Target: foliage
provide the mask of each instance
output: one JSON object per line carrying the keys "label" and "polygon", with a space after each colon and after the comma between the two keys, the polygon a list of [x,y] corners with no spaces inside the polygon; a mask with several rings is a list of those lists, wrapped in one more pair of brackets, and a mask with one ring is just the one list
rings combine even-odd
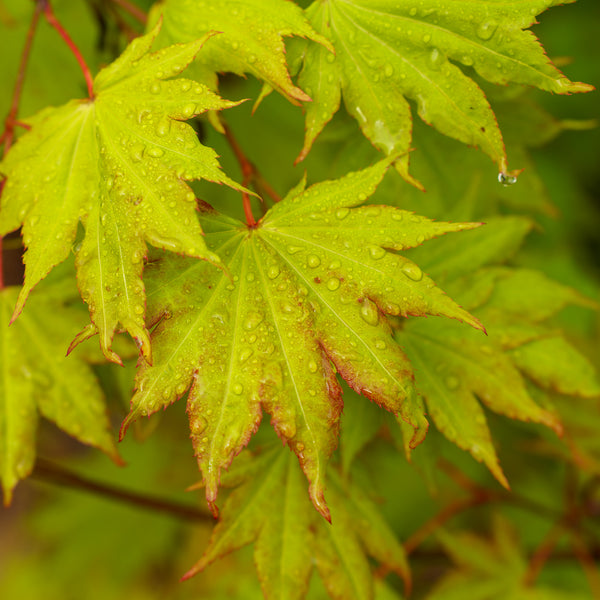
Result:
{"label": "foliage", "polygon": [[[533,87],[563,95],[594,90],[591,85],[571,81],[557,69],[530,28],[558,0],[420,0],[318,0],[314,2],[167,0],[134,4],[124,0],[82,3],[37,1],[25,11],[20,1],[0,2],[0,22],[10,63],[3,84],[26,77],[0,105],[8,114],[2,140],[0,224],[6,262],[0,300],[0,471],[5,503],[22,521],[29,476],[79,487],[192,521],[185,526],[161,518],[157,540],[147,540],[153,522],[101,502],[73,502],[64,490],[32,512],[38,533],[27,533],[27,545],[45,541],[40,561],[15,557],[0,580],[11,596],[42,597],[24,574],[33,568],[47,584],[43,597],[64,599],[70,569],[82,572],[81,555],[94,553],[86,540],[102,539],[104,561],[95,590],[82,597],[396,598],[459,598],[469,589],[473,598],[585,598],[600,594],[595,558],[600,549],[596,524],[600,385],[595,373],[598,281],[584,247],[556,249],[578,231],[575,213],[597,220],[581,189],[566,182],[558,194],[544,185],[557,175],[532,148],[552,143],[565,130],[590,128],[590,121],[553,117]],[[109,466],[44,426],[39,431],[38,465],[34,467],[38,412],[79,442],[102,449],[113,461]],[[208,511],[152,495],[182,489],[199,477]],[[24,281],[9,279],[11,232],[21,231]],[[67,49],[64,94],[46,81],[52,61]],[[128,476],[115,474],[120,459],[110,425],[118,420]],[[144,488],[145,496],[88,480],[90,475]],[[77,531],[77,556],[64,548],[62,520]],[[185,399],[195,468],[177,406]],[[69,457],[78,475],[48,464],[52,455]],[[24,51],[28,73],[14,48],[35,35],[38,45]],[[73,81],[86,81],[87,97],[73,100]],[[433,560],[443,561],[432,586],[428,573]],[[111,524],[106,532],[86,528],[88,520]],[[257,578],[243,546],[253,545]],[[563,271],[543,259],[559,255]],[[411,120],[414,110],[429,128]],[[124,568],[119,554],[133,554]]]}

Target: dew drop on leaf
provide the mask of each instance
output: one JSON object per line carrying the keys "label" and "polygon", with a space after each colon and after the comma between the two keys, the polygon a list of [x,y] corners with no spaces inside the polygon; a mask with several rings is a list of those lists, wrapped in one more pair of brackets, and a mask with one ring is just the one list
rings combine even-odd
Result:
{"label": "dew drop on leaf", "polygon": [[420,281],[423,276],[421,269],[416,265],[412,263],[407,263],[402,267],[402,271],[405,276],[414,281]]}
{"label": "dew drop on leaf", "polygon": [[501,173],[498,174],[498,180],[503,186],[507,187],[512,185],[516,183],[517,182],[517,178],[516,176],[501,172]]}
{"label": "dew drop on leaf", "polygon": [[485,40],[489,40],[493,36],[496,31],[498,27],[497,23],[493,21],[486,21],[481,23],[477,29],[477,34],[480,39]]}
{"label": "dew drop on leaf", "polygon": [[342,220],[346,218],[350,213],[350,209],[348,208],[339,208],[335,213],[336,218],[340,220]]}
{"label": "dew drop on leaf", "polygon": [[378,325],[379,321],[379,312],[376,305],[369,299],[365,298],[362,303],[360,309],[360,315],[363,320],[368,324],[374,326]]}
{"label": "dew drop on leaf", "polygon": [[271,280],[275,279],[279,276],[280,272],[280,270],[278,266],[277,265],[273,265],[268,268],[267,275]]}
{"label": "dew drop on leaf", "polygon": [[338,278],[332,277],[327,282],[326,286],[330,291],[334,291],[338,289],[340,286],[340,281]]}
{"label": "dew drop on leaf", "polygon": [[369,254],[372,259],[377,260],[378,260],[384,257],[386,253],[384,249],[379,246],[374,245],[370,245],[372,246],[369,246]]}
{"label": "dew drop on leaf", "polygon": [[307,263],[310,268],[314,268],[318,267],[321,263],[321,259],[316,255],[312,254],[307,257]]}
{"label": "dew drop on leaf", "polygon": [[237,383],[233,385],[232,388],[233,393],[237,395],[241,395],[243,391],[243,385],[239,383]]}
{"label": "dew drop on leaf", "polygon": [[263,320],[264,316],[262,313],[256,312],[252,312],[248,314],[248,315],[243,324],[244,328],[248,331],[255,329]]}

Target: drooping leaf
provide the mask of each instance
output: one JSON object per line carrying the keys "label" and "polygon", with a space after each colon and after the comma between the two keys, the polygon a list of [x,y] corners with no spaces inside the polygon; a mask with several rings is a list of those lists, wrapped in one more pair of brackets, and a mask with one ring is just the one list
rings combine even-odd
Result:
{"label": "drooping leaf", "polygon": [[374,191],[391,161],[385,160],[367,169],[304,189],[304,182],[265,215],[256,228],[249,228],[235,219],[208,212],[201,218],[210,249],[222,256],[231,276],[198,261],[164,259],[152,265],[153,289],[149,296],[149,322],[158,324],[153,333],[154,363],[142,365],[136,380],[136,391],[122,433],[131,421],[167,406],[189,390],[188,407],[193,444],[206,484],[207,501],[214,508],[221,468],[227,467],[257,429],[264,407],[278,434],[296,453],[310,483],[310,494],[316,507],[327,517],[323,493],[326,461],[336,445],[342,396],[335,375],[336,370],[352,388],[403,419],[412,428],[411,446],[421,442],[428,427],[419,402],[413,394],[411,365],[393,339],[386,315],[407,316],[441,315],[462,320],[480,329],[481,325],[447,296],[412,262],[396,253],[444,233],[472,228],[478,224],[435,222],[395,208],[362,204]]}
{"label": "drooping leaf", "polygon": [[330,46],[329,42],[313,30],[300,8],[294,3],[287,0],[238,0],[234,5],[226,0],[166,0],[158,7],[163,19],[163,26],[159,40],[164,44],[192,41],[212,31],[221,32],[207,46],[195,64],[195,76],[213,89],[217,88],[217,73],[230,72],[240,75],[250,73],[279,91],[293,103],[310,100],[309,96],[292,83],[285,60],[284,36],[299,36]]}
{"label": "drooping leaf", "polygon": [[7,179],[2,198],[0,217],[0,236],[23,225],[26,273],[13,318],[19,314],[32,288],[71,253],[80,220],[87,232],[77,251],[76,263],[81,294],[88,304],[95,330],[100,333],[100,343],[107,357],[119,363],[119,359],[110,349],[115,329],[121,324],[140,344],[146,358],[150,360],[150,344],[144,324],[145,292],[141,278],[147,242],[157,247],[219,264],[219,258],[207,250],[196,216],[196,199],[185,181],[202,178],[238,187],[221,172],[214,152],[200,144],[193,129],[182,121],[207,110],[219,110],[233,105],[210,92],[206,87],[187,79],[174,79],[196,55],[207,38],[152,53],[150,48],[157,34],[157,30],[133,41],[118,59],[99,73],[94,82],[94,99],[75,100],[61,107],[45,109],[28,121],[32,129],[21,137],[0,165],[0,171]]}
{"label": "drooping leaf", "polygon": [[91,369],[77,353],[67,358],[65,354],[71,339],[81,326],[86,314],[76,308],[66,306],[53,295],[37,296],[32,297],[29,309],[18,322],[9,327],[10,315],[19,292],[19,288],[7,287],[0,294],[0,363],[2,367],[0,378],[0,472],[5,506],[10,503],[14,487],[31,472],[35,461],[38,414],[53,422],[61,429],[81,442],[101,449],[115,460],[119,461],[105,408],[103,394]]}
{"label": "drooping leaf", "polygon": [[260,468],[255,476],[250,478],[231,493],[224,506],[221,518],[213,533],[209,546],[202,557],[185,576],[190,577],[203,570],[217,559],[255,541],[255,562],[265,597],[292,600],[304,599],[314,564],[318,570],[331,598],[366,600],[374,597],[374,582],[367,555],[396,572],[408,581],[410,577],[403,548],[380,514],[377,507],[357,485],[343,483],[339,477],[334,475],[330,478],[329,492],[332,515],[332,524],[323,521],[312,508],[305,492],[300,470],[290,454],[278,450],[258,457]]}
{"label": "drooping leaf", "polygon": [[552,65],[534,35],[526,29],[535,23],[535,17],[549,7],[563,2],[558,0],[524,0],[516,4],[485,0],[474,3],[467,0],[455,0],[449,3],[431,0],[416,3],[391,0],[332,0],[328,2],[314,2],[306,11],[315,30],[329,38],[335,49],[335,55],[322,46],[312,45],[303,50],[304,65],[297,81],[313,100],[306,108],[307,129],[304,146],[299,158],[305,157],[316,137],[338,109],[342,95],[347,109],[356,119],[366,137],[382,152],[401,155],[396,165],[400,173],[411,183],[420,186],[408,173],[408,154],[411,148],[411,111],[408,100],[416,102],[420,118],[440,131],[469,145],[478,146],[496,162],[501,173],[507,172],[507,161],[502,137],[493,112],[482,90],[470,74],[470,68],[479,76],[495,84],[505,85],[510,82],[535,86],[556,93],[585,92],[594,88],[585,84],[571,82]]}
{"label": "drooping leaf", "polygon": [[466,233],[453,241],[451,236],[440,240],[434,247],[428,245],[411,250],[411,257],[442,282],[452,296],[485,323],[488,336],[484,341],[448,322],[436,327],[427,321],[410,319],[395,333],[415,369],[416,386],[425,398],[429,414],[440,431],[452,442],[471,453],[475,459],[484,463],[501,483],[508,484],[500,466],[480,401],[489,409],[512,418],[545,424],[560,434],[563,430],[560,415],[532,396],[527,380],[532,379],[543,388],[579,396],[595,396],[599,388],[590,363],[546,322],[569,304],[592,308],[596,305],[574,290],[550,279],[539,271],[498,266],[514,255],[531,227],[531,221],[521,217],[495,217],[484,227]]}

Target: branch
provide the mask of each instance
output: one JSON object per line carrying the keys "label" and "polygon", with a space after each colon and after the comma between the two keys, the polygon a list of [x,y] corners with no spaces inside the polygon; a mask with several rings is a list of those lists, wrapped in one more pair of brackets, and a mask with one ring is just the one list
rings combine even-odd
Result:
{"label": "branch", "polygon": [[147,20],[147,16],[145,12],[140,8],[127,0],[112,0],[113,3],[118,6],[138,21],[143,25],[146,25]]}
{"label": "branch", "polygon": [[195,507],[155,496],[140,494],[107,484],[100,483],[74,473],[48,461],[38,457],[31,478],[46,482],[83,491],[157,512],[170,515],[183,520],[215,523],[212,515]]}

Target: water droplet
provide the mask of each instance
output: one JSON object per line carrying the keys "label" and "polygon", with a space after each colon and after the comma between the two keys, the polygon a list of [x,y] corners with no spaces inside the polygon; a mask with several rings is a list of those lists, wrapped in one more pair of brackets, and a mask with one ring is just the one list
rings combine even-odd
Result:
{"label": "water droplet", "polygon": [[307,263],[310,268],[314,268],[318,267],[321,263],[321,259],[316,255],[312,254],[307,257]]}
{"label": "water droplet", "polygon": [[326,286],[330,291],[334,291],[338,289],[340,286],[340,281],[338,278],[332,277],[327,282]]}
{"label": "water droplet", "polygon": [[196,109],[195,105],[190,103],[190,104],[185,105],[181,110],[181,115],[182,113],[183,118],[188,119],[192,117],[195,113]]}
{"label": "water droplet", "polygon": [[171,124],[170,120],[166,119],[168,120],[162,120],[158,122],[155,129],[156,135],[160,137],[164,137],[168,134],[170,130]]}
{"label": "water droplet", "polygon": [[332,63],[335,61],[335,56],[333,53],[329,52],[326,58],[327,62]]}
{"label": "water droplet", "polygon": [[439,52],[438,48],[433,48],[429,56],[431,67],[435,69],[439,69],[444,60],[443,54]]}
{"label": "water droplet", "polygon": [[153,94],[159,94],[161,91],[161,86],[160,82],[153,82],[150,88],[150,92]]}
{"label": "water droplet", "polygon": [[517,176],[508,174],[509,173],[502,173],[502,172],[498,174],[498,180],[503,186],[507,187],[513,185],[517,182]]}
{"label": "water droplet", "polygon": [[271,280],[275,279],[279,276],[280,272],[280,270],[278,266],[277,265],[273,265],[268,268],[267,275]]}
{"label": "water droplet", "polygon": [[152,157],[157,158],[159,158],[164,155],[164,151],[163,149],[159,147],[153,146],[147,150],[147,154]]}
{"label": "water droplet", "polygon": [[253,350],[250,348],[246,348],[242,349],[239,355],[239,359],[240,363],[243,363],[247,361],[253,353]]}
{"label": "water droplet", "polygon": [[491,39],[498,27],[498,24],[494,21],[485,21],[481,23],[477,29],[477,34],[479,38],[485,41]]}
{"label": "water droplet", "polygon": [[207,420],[202,417],[198,417],[191,422],[191,426],[192,434],[197,435],[201,434],[206,428],[208,424]]}
{"label": "water droplet", "polygon": [[386,343],[382,340],[376,340],[375,345],[376,348],[380,350],[384,350],[386,347]]}
{"label": "water droplet", "polygon": [[255,312],[250,312],[246,318],[243,325],[245,330],[250,331],[254,329],[263,321],[264,317],[263,313]]}
{"label": "water droplet", "polygon": [[238,383],[237,383],[233,385],[232,388],[233,393],[237,395],[241,395],[244,389],[242,384]]}
{"label": "water droplet", "polygon": [[302,250],[302,247],[290,245],[291,246],[287,246],[287,252],[290,254],[295,254]]}
{"label": "water droplet", "polygon": [[401,269],[405,276],[414,281],[419,281],[423,278],[423,274],[421,270],[418,266],[413,263],[408,262],[403,265],[402,269]]}
{"label": "water droplet", "polygon": [[140,315],[144,313],[144,308],[141,304],[137,304],[136,306],[135,304],[134,310],[136,314]]}
{"label": "water droplet", "polygon": [[386,77],[390,77],[393,75],[394,71],[392,65],[388,64],[386,64],[384,68],[384,73]]}
{"label": "water droplet", "polygon": [[255,279],[255,274],[251,272],[249,272],[246,276],[246,280],[249,282],[253,282]]}
{"label": "water droplet", "polygon": [[250,54],[248,57],[248,63],[253,64],[255,63],[257,59],[255,55],[254,54]]}
{"label": "water droplet", "polygon": [[363,320],[369,325],[376,326],[379,322],[379,312],[377,307],[369,298],[365,298],[362,303],[360,309],[360,315]]}
{"label": "water droplet", "polygon": [[339,260],[333,260],[335,261],[331,261],[328,267],[331,270],[336,270],[340,268],[341,266],[341,264]]}
{"label": "water droplet", "polygon": [[316,362],[312,360],[308,362],[308,368],[311,373],[316,373],[318,369],[318,366]]}
{"label": "water droplet", "polygon": [[386,255],[386,253],[385,249],[384,249],[379,246],[374,245],[370,245],[369,247],[368,245],[369,253],[370,257],[375,260],[378,260],[382,258]]}
{"label": "water droplet", "polygon": [[349,214],[351,209],[347,208],[341,208],[336,211],[335,215],[337,219],[342,220],[346,218]]}
{"label": "water droplet", "polygon": [[[193,83],[189,80],[184,80],[186,79],[182,80],[181,79],[180,88],[182,92],[186,92],[190,90]],[[182,71],[181,67],[177,67],[177,69],[173,68],[178,72]]]}
{"label": "water droplet", "polygon": [[428,43],[429,43],[431,39],[431,35],[429,34],[425,34],[423,37],[423,42],[427,44]]}

